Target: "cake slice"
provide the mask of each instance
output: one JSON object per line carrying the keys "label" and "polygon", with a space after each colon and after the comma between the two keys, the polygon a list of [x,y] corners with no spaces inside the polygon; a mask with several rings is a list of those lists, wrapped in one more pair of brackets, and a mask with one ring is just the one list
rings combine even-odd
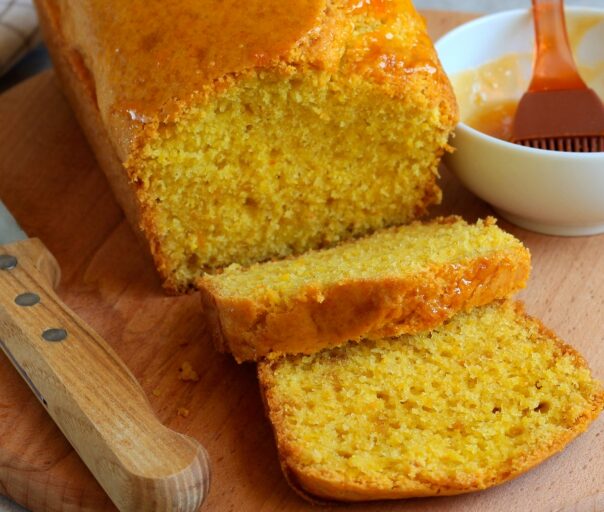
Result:
{"label": "cake slice", "polygon": [[362,338],[376,338],[426,330],[437,326],[457,312],[506,297],[524,287],[530,273],[530,255],[522,243],[496,226],[493,218],[470,225],[458,217],[448,217],[386,230],[330,249],[309,252],[298,257],[248,267],[230,266],[221,274],[205,276],[198,281],[203,307],[212,336],[219,350],[232,352],[238,361],[256,360],[270,353],[309,353]]}
{"label": "cake slice", "polygon": [[244,2],[213,0],[36,0],[45,39],[68,97],[100,163],[132,224],[143,233],[167,289],[173,292],[187,291],[202,273],[233,263],[248,264],[330,245],[388,226],[405,223],[425,213],[430,205],[440,201],[441,192],[436,183],[438,164],[458,117],[454,94],[426,31],[426,25],[409,0],[369,1],[333,0],[248,0]]}
{"label": "cake slice", "polygon": [[311,355],[290,356],[260,363],[258,373],[268,415],[274,429],[283,471],[290,483],[303,493],[319,498],[353,501],[456,494],[488,488],[517,476],[557,452],[588,427],[604,406],[604,393],[580,355],[534,319],[525,315],[520,304],[499,301],[458,315],[431,332],[352,344]]}

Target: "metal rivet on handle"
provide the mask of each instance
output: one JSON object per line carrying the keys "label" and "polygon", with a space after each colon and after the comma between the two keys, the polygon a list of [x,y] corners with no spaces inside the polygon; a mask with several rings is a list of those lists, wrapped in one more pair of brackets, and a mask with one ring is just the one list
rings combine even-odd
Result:
{"label": "metal rivet on handle", "polygon": [[15,298],[15,302],[17,305],[26,307],[35,305],[40,302],[40,298],[36,293],[27,292],[19,295]]}
{"label": "metal rivet on handle", "polygon": [[9,270],[14,269],[17,265],[18,261],[16,257],[9,255],[3,254],[5,255],[0,255],[0,270]]}
{"label": "metal rivet on handle", "polygon": [[59,342],[65,340],[67,337],[67,330],[60,328],[50,328],[43,331],[42,336],[44,340],[51,342]]}

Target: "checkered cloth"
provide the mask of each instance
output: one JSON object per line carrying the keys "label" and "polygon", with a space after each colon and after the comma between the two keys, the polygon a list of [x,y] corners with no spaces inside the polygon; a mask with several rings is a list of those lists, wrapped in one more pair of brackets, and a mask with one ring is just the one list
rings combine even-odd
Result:
{"label": "checkered cloth", "polygon": [[38,22],[35,10],[31,0],[0,0],[0,75],[7,71],[18,59],[38,42]]}

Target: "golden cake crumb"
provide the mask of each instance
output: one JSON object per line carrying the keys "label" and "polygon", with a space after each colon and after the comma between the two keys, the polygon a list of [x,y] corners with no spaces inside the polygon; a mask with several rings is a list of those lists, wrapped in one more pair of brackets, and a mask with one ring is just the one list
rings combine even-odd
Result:
{"label": "golden cake crumb", "polygon": [[347,345],[308,356],[289,356],[259,364],[259,377],[285,471],[292,481],[311,494],[344,500],[381,499],[460,493],[483,489],[515,477],[554,454],[587,428],[602,410],[604,399],[603,387],[592,376],[582,356],[512,302],[495,303],[458,314],[443,325],[428,332]]}
{"label": "golden cake crumb", "polygon": [[180,416],[185,418],[189,416],[190,412],[190,411],[188,408],[184,407],[179,407],[177,410],[177,414]]}
{"label": "golden cake crumb", "polygon": [[199,380],[199,376],[197,372],[193,369],[191,364],[188,362],[183,362],[179,370],[179,379],[183,381],[197,382]]}

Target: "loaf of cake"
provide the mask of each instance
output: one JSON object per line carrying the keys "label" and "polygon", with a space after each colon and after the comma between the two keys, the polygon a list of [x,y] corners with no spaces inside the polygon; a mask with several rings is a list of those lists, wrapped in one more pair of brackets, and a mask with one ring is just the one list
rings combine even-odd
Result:
{"label": "loaf of cake", "polygon": [[488,488],[519,475],[555,453],[588,427],[604,407],[604,393],[600,384],[594,379],[582,357],[534,319],[525,315],[519,303],[497,302],[459,314],[431,332],[352,344],[314,354],[276,358],[260,363],[258,373],[267,411],[274,429],[283,470],[290,483],[304,494],[320,498],[352,501],[456,494]]}
{"label": "loaf of cake", "polygon": [[530,271],[530,254],[520,241],[497,227],[493,218],[470,225],[457,216],[382,230],[369,236],[328,249],[310,251],[300,256],[243,267],[233,265],[216,275],[206,275],[198,281],[205,317],[216,346],[219,350],[232,353],[238,361],[257,360],[269,354],[311,353],[362,338],[378,338],[422,331],[438,326],[457,312],[507,297],[525,287]]}
{"label": "loaf of cake", "polygon": [[225,2],[217,0],[36,0],[45,39],[68,97],[98,159],[129,219],[143,234],[167,290],[186,291],[202,273],[234,263],[249,264],[332,245],[386,226],[403,224],[425,213],[428,206],[439,201],[441,193],[436,184],[437,166],[458,115],[450,83],[443,72],[423,22],[408,0],[353,1],[349,0],[249,0],[245,2]]}

